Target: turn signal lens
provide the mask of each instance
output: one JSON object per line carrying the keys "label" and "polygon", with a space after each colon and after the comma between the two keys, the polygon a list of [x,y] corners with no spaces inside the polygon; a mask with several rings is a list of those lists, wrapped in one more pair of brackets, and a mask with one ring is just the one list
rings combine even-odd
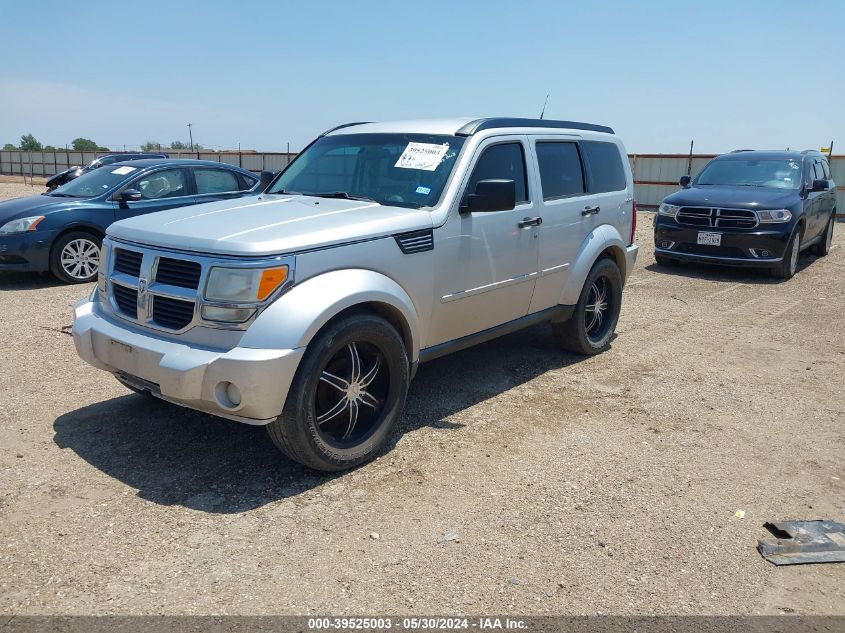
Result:
{"label": "turn signal lens", "polygon": [[281,267],[264,270],[261,277],[258,289],[257,298],[262,301],[272,294],[287,278],[288,274],[288,266]]}

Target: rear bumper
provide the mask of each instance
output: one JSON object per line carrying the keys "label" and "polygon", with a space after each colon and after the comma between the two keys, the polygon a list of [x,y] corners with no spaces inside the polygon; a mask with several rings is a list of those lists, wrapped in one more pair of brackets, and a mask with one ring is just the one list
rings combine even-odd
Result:
{"label": "rear bumper", "polygon": [[49,270],[49,254],[51,245],[56,232],[52,231],[44,232],[33,231],[6,235],[0,235],[0,271],[44,271]]}
{"label": "rear bumper", "polygon": [[[89,364],[114,374],[124,382],[149,391],[156,396],[176,404],[249,424],[267,424],[280,415],[294,375],[305,349],[257,349],[236,347],[229,350],[215,350],[194,346],[129,329],[99,312],[97,301],[85,299],[75,306],[73,330],[74,341],[78,354]],[[233,383],[242,396],[238,405],[229,400],[226,390],[226,383]]]}
{"label": "rear bumper", "polygon": [[[681,226],[670,219],[661,218],[656,222],[654,232],[655,254],[686,261],[718,264],[735,266],[766,267],[776,264],[782,260],[791,236],[793,227],[792,223],[781,225],[771,229],[746,231],[702,228]],[[700,231],[721,233],[721,246],[701,245],[697,244],[698,235]]]}
{"label": "rear bumper", "polygon": [[629,277],[635,265],[638,253],[638,245],[632,244],[626,248],[626,270],[625,281]]}

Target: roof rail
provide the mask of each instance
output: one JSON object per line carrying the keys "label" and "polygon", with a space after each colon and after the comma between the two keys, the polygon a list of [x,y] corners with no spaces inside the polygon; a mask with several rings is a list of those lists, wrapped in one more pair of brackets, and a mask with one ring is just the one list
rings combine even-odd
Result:
{"label": "roof rail", "polygon": [[361,121],[357,122],[352,122],[339,125],[325,131],[319,136],[324,136],[329,134],[337,130],[353,126],[365,124],[373,122],[371,121]]}
{"label": "roof rail", "polygon": [[732,153],[745,152],[752,151],[756,151],[758,150],[748,149],[736,149],[729,152]]}
{"label": "roof rail", "polygon": [[607,126],[579,122],[537,119],[521,118],[482,118],[470,122],[461,127],[455,134],[459,136],[469,136],[482,130],[511,127],[553,128],[562,129],[575,129],[614,134],[613,129]]}

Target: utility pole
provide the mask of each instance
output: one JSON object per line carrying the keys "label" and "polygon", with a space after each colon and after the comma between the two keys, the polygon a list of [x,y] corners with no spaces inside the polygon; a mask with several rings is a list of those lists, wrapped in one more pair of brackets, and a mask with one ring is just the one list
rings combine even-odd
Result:
{"label": "utility pole", "polygon": [[187,122],[187,126],[189,130],[189,137],[190,147],[191,151],[193,151],[192,130],[192,124]]}

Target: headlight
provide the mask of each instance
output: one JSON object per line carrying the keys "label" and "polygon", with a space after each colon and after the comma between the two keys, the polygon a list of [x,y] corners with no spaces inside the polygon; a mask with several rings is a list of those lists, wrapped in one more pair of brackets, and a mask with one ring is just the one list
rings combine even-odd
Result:
{"label": "headlight", "polygon": [[0,234],[18,233],[21,232],[34,231],[39,223],[44,219],[44,216],[31,216],[33,217],[22,218],[10,221],[1,226],[0,227]]}
{"label": "headlight", "polygon": [[760,223],[782,223],[789,222],[792,218],[792,213],[787,209],[778,209],[774,210],[756,210]]}
{"label": "headlight", "polygon": [[670,217],[674,219],[681,207],[665,203],[661,203],[658,210],[659,215]]}
{"label": "headlight", "polygon": [[213,267],[210,271],[206,285],[204,296],[207,301],[239,304],[254,304],[265,300],[280,286],[288,279],[288,266],[284,265],[271,268],[237,268]]}

